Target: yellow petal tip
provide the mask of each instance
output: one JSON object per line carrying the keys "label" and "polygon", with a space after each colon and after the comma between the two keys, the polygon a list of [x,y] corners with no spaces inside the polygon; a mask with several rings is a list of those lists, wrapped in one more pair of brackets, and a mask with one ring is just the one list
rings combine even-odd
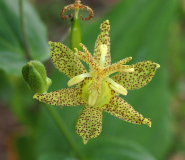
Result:
{"label": "yellow petal tip", "polygon": [[109,20],[104,21],[100,26],[100,28],[103,32],[104,31],[108,32],[110,29],[110,25]]}
{"label": "yellow petal tip", "polygon": [[55,42],[50,41],[48,42],[49,46],[53,46],[51,45]]}
{"label": "yellow petal tip", "polygon": [[105,22],[109,23],[109,22],[108,18]]}
{"label": "yellow petal tip", "polygon": [[73,49],[75,50],[73,51],[78,52],[78,49],[76,48]]}
{"label": "yellow petal tip", "polygon": [[142,123],[143,124],[147,124],[150,128],[151,126],[151,120],[148,118],[149,119],[145,118]]}
{"label": "yellow petal tip", "polygon": [[156,69],[160,68],[160,65],[158,64],[156,64]]}
{"label": "yellow petal tip", "polygon": [[83,139],[83,143],[86,144],[87,144],[88,140],[89,139]]}
{"label": "yellow petal tip", "polygon": [[33,99],[38,99],[37,96],[37,95],[36,93],[33,97]]}

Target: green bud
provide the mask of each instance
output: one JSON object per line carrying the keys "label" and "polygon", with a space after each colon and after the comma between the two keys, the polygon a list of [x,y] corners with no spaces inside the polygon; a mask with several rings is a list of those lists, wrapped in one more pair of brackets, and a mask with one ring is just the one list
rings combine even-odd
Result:
{"label": "green bud", "polygon": [[77,17],[74,17],[72,23],[71,29],[70,42],[70,47],[74,52],[74,48],[78,48],[76,49],[81,50],[81,47],[79,45],[81,42],[81,31],[78,19]]}
{"label": "green bud", "polygon": [[36,60],[32,61],[31,61],[24,66],[23,66],[22,70],[22,74],[24,79],[27,83],[30,89],[35,93],[37,93],[42,94],[47,93],[48,88],[52,83],[51,79],[48,78],[46,72],[44,65],[40,62]]}

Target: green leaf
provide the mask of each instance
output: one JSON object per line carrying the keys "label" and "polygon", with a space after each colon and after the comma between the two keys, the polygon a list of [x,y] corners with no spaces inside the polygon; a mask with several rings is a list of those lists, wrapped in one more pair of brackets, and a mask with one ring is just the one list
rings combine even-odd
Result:
{"label": "green leaf", "polygon": [[[38,156],[42,155],[46,153],[60,152],[60,153],[64,154],[64,153],[69,155],[70,149],[70,147],[67,141],[63,135],[58,128],[58,127],[51,116],[47,110],[46,111],[45,105],[42,104],[41,107],[38,124],[36,133],[35,149],[37,153]],[[60,112],[61,108],[56,106],[52,106],[59,112]],[[63,118],[62,115],[61,118]]]}
{"label": "green leaf", "polygon": [[[127,139],[110,136],[102,137],[101,139],[97,140],[92,140],[88,142],[90,143],[83,147],[86,152],[87,156],[94,160],[110,160],[114,159],[137,160],[156,160],[152,155],[148,153],[148,151],[138,144],[137,143]],[[93,153],[92,151],[93,149]]]}
{"label": "green leaf", "polygon": [[8,103],[10,98],[12,95],[12,88],[10,84],[9,85],[9,81],[7,76],[1,69],[0,72],[0,76],[1,74],[0,78],[1,76],[0,81],[0,94],[1,92],[0,96],[0,100],[2,104],[4,102]]}
{"label": "green leaf", "polygon": [[[19,1],[17,0],[11,1],[13,0],[1,0],[0,3],[0,49],[0,60],[5,59],[4,63],[0,63],[0,68],[9,74],[16,75],[21,75],[21,65],[25,63],[26,59],[26,51],[24,46],[24,42],[21,30],[20,22],[19,5]],[[49,47],[47,43],[46,33],[46,29],[45,27],[39,18],[33,7],[25,0],[23,0],[23,7],[25,24],[26,28],[25,28],[28,39],[31,57],[32,59],[36,59],[42,61],[46,61],[49,57]]]}
{"label": "green leaf", "polygon": [[21,123],[26,125],[33,126],[37,123],[37,116],[39,113],[38,103],[35,103],[37,102],[33,100],[33,93],[28,87],[28,86],[22,77],[11,77],[10,82],[12,88],[12,92],[10,97],[8,97],[9,99],[9,106],[11,111]]}
{"label": "green leaf", "polygon": [[74,158],[70,158],[70,157],[65,155],[58,152],[53,152],[51,153],[46,153],[39,156],[38,160],[78,160]]}
{"label": "green leaf", "polygon": [[20,75],[21,73],[21,69],[26,62],[27,61],[23,58],[24,57],[16,53],[9,51],[0,51],[0,69],[4,70],[4,72],[8,73],[6,74],[15,75]]}
{"label": "green leaf", "polygon": [[21,135],[17,135],[16,140],[15,138],[16,142],[17,150],[20,160],[35,160],[34,149],[32,146],[33,142],[33,138],[28,135],[24,134],[26,135],[22,135],[19,133]]}

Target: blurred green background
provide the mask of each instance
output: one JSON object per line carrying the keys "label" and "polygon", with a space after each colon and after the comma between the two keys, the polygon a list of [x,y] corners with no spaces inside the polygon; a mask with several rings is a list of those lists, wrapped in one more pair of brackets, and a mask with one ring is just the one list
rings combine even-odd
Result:
{"label": "blurred green background", "polygon": [[[85,146],[82,142],[82,138],[77,135],[75,129],[75,124],[83,107],[65,107],[53,106],[62,118],[74,139],[78,147],[79,153],[87,160],[185,160],[185,46],[185,0],[102,0],[96,1],[82,0],[82,3],[91,7],[94,11],[94,18],[90,21],[80,21],[82,33],[82,41],[92,53],[96,39],[100,31],[99,27],[102,21],[109,19],[111,27],[110,34],[112,63],[129,56],[134,57],[130,64],[141,61],[148,60],[153,61],[161,65],[153,79],[148,85],[141,89],[128,92],[128,96],[122,97],[138,111],[146,117],[152,119],[152,128],[145,125],[136,125],[123,121],[104,112],[103,115],[103,125],[102,132],[99,137],[92,139]],[[55,69],[50,59],[48,41],[64,41],[65,45],[69,46],[68,30],[71,24],[70,20],[62,20],[60,16],[61,9],[68,4],[73,3],[73,0],[23,0],[23,8],[25,24],[25,29],[28,39],[28,45],[30,56],[28,58],[21,29],[19,4],[19,0],[0,0],[0,160],[77,160],[77,159],[66,138],[60,131],[49,113],[46,109],[46,105],[31,98],[35,95],[29,90],[21,75],[21,67],[31,59],[36,59],[44,63],[46,67],[48,76],[54,81],[48,91],[52,91],[67,87],[67,82],[69,78]],[[86,12],[82,11],[83,16],[89,16]]]}

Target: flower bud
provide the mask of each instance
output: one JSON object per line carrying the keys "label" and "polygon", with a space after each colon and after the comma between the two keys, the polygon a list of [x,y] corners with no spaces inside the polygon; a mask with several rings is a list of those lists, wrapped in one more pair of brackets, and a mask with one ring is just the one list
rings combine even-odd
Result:
{"label": "flower bud", "polygon": [[24,79],[27,83],[29,86],[29,87],[33,92],[41,94],[47,93],[48,88],[51,84],[52,83],[51,79],[48,78],[46,72],[44,65],[40,62],[36,60],[32,61],[31,61],[24,66],[23,66],[22,70],[22,74]]}

